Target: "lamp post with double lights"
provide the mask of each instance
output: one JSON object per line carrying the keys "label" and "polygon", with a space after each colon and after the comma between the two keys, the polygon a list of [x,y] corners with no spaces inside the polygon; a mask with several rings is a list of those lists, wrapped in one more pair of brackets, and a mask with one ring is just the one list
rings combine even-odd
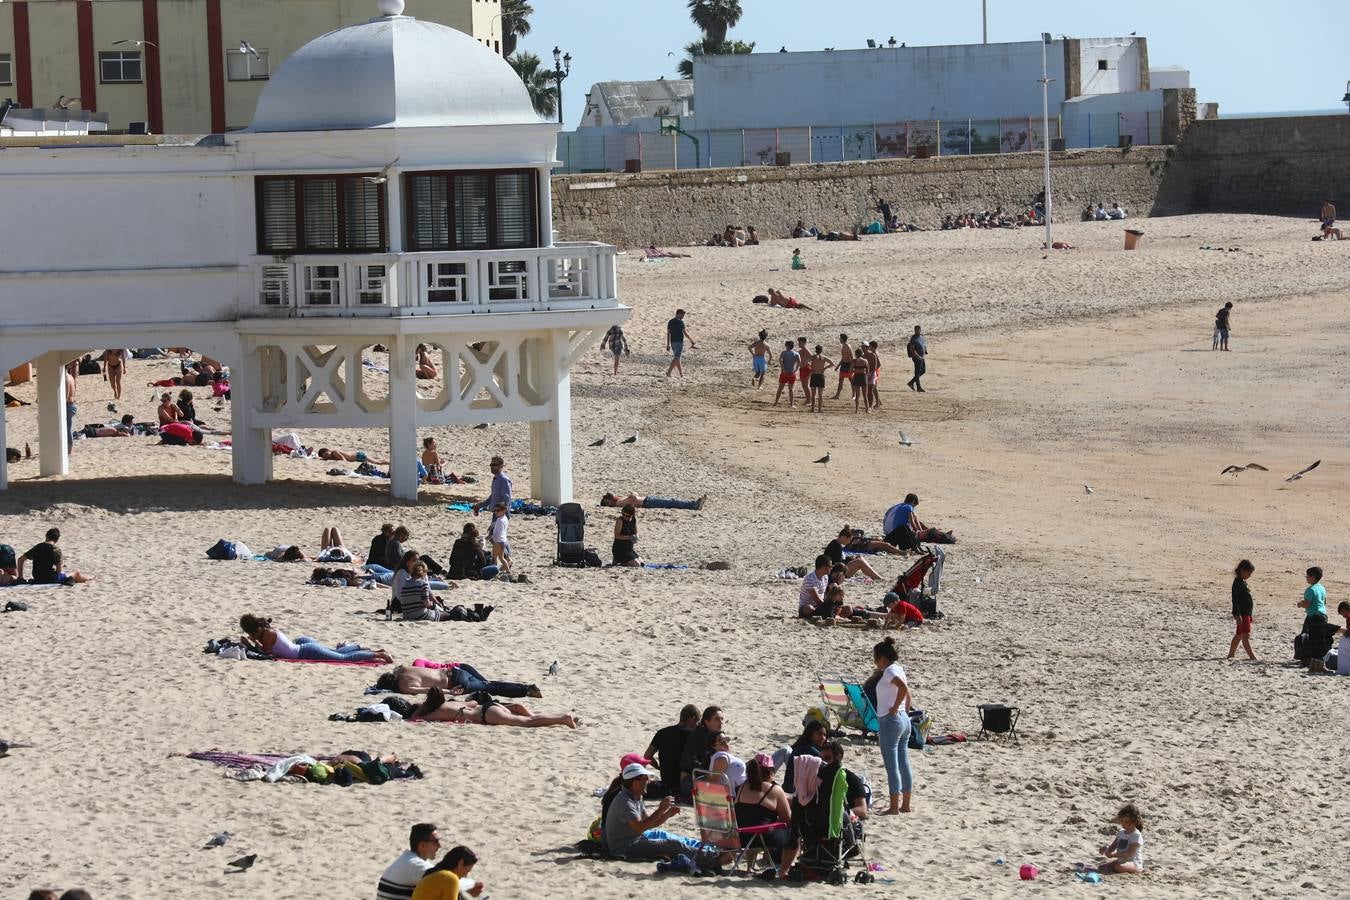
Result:
{"label": "lamp post with double lights", "polygon": [[558,123],[563,125],[563,116],[562,83],[570,74],[571,57],[570,53],[564,54],[556,45],[552,52],[555,63],[555,67],[551,75],[556,84],[556,94],[558,118]]}

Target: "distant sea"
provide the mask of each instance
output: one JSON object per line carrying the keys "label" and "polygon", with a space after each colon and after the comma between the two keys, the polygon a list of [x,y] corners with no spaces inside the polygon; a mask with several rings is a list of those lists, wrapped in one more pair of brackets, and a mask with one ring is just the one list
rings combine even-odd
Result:
{"label": "distant sea", "polygon": [[1340,115],[1344,116],[1350,115],[1345,108],[1337,109],[1304,110],[1294,111],[1245,112],[1233,113],[1221,112],[1219,118],[1223,119],[1234,118],[1266,118]]}

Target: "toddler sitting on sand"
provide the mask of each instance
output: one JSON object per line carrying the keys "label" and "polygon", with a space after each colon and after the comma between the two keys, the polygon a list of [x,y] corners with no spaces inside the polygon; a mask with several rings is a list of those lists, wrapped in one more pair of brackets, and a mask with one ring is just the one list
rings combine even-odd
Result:
{"label": "toddler sitting on sand", "polygon": [[1142,836],[1143,822],[1141,813],[1134,804],[1128,804],[1121,808],[1113,821],[1119,826],[1116,836],[1110,843],[1099,848],[1099,853],[1108,859],[1097,866],[1097,871],[1103,873],[1115,873],[1142,874],[1144,866],[1142,855],[1143,840]]}

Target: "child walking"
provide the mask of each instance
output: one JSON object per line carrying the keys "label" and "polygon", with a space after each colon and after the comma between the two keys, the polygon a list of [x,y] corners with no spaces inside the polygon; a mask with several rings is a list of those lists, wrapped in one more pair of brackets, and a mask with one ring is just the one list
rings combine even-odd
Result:
{"label": "child walking", "polygon": [[493,510],[493,519],[489,531],[489,536],[492,547],[493,563],[498,566],[500,573],[509,573],[511,569],[511,557],[508,536],[509,519],[507,513],[507,505],[503,502],[498,502]]}
{"label": "child walking", "polygon": [[1142,874],[1144,867],[1142,852],[1143,841],[1142,832],[1144,826],[1141,813],[1134,804],[1128,804],[1120,809],[1113,821],[1119,827],[1116,836],[1110,843],[1099,848],[1099,853],[1108,859],[1098,865],[1097,871],[1103,873]]}
{"label": "child walking", "polygon": [[1250,660],[1256,659],[1250,643],[1250,638],[1254,605],[1252,596],[1246,582],[1254,572],[1254,565],[1248,560],[1242,559],[1235,569],[1235,576],[1232,586],[1232,615],[1235,625],[1235,632],[1231,641],[1227,659],[1233,659],[1240,643]]}

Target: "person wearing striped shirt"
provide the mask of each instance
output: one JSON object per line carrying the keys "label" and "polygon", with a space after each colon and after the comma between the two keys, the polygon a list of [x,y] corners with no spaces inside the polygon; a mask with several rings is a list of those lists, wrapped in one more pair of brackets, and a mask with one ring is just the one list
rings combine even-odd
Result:
{"label": "person wearing striped shirt", "polygon": [[434,867],[436,855],[441,847],[441,838],[435,824],[419,823],[412,826],[409,839],[410,850],[405,851],[388,866],[382,875],[378,884],[376,900],[409,900],[416,886],[427,872]]}

